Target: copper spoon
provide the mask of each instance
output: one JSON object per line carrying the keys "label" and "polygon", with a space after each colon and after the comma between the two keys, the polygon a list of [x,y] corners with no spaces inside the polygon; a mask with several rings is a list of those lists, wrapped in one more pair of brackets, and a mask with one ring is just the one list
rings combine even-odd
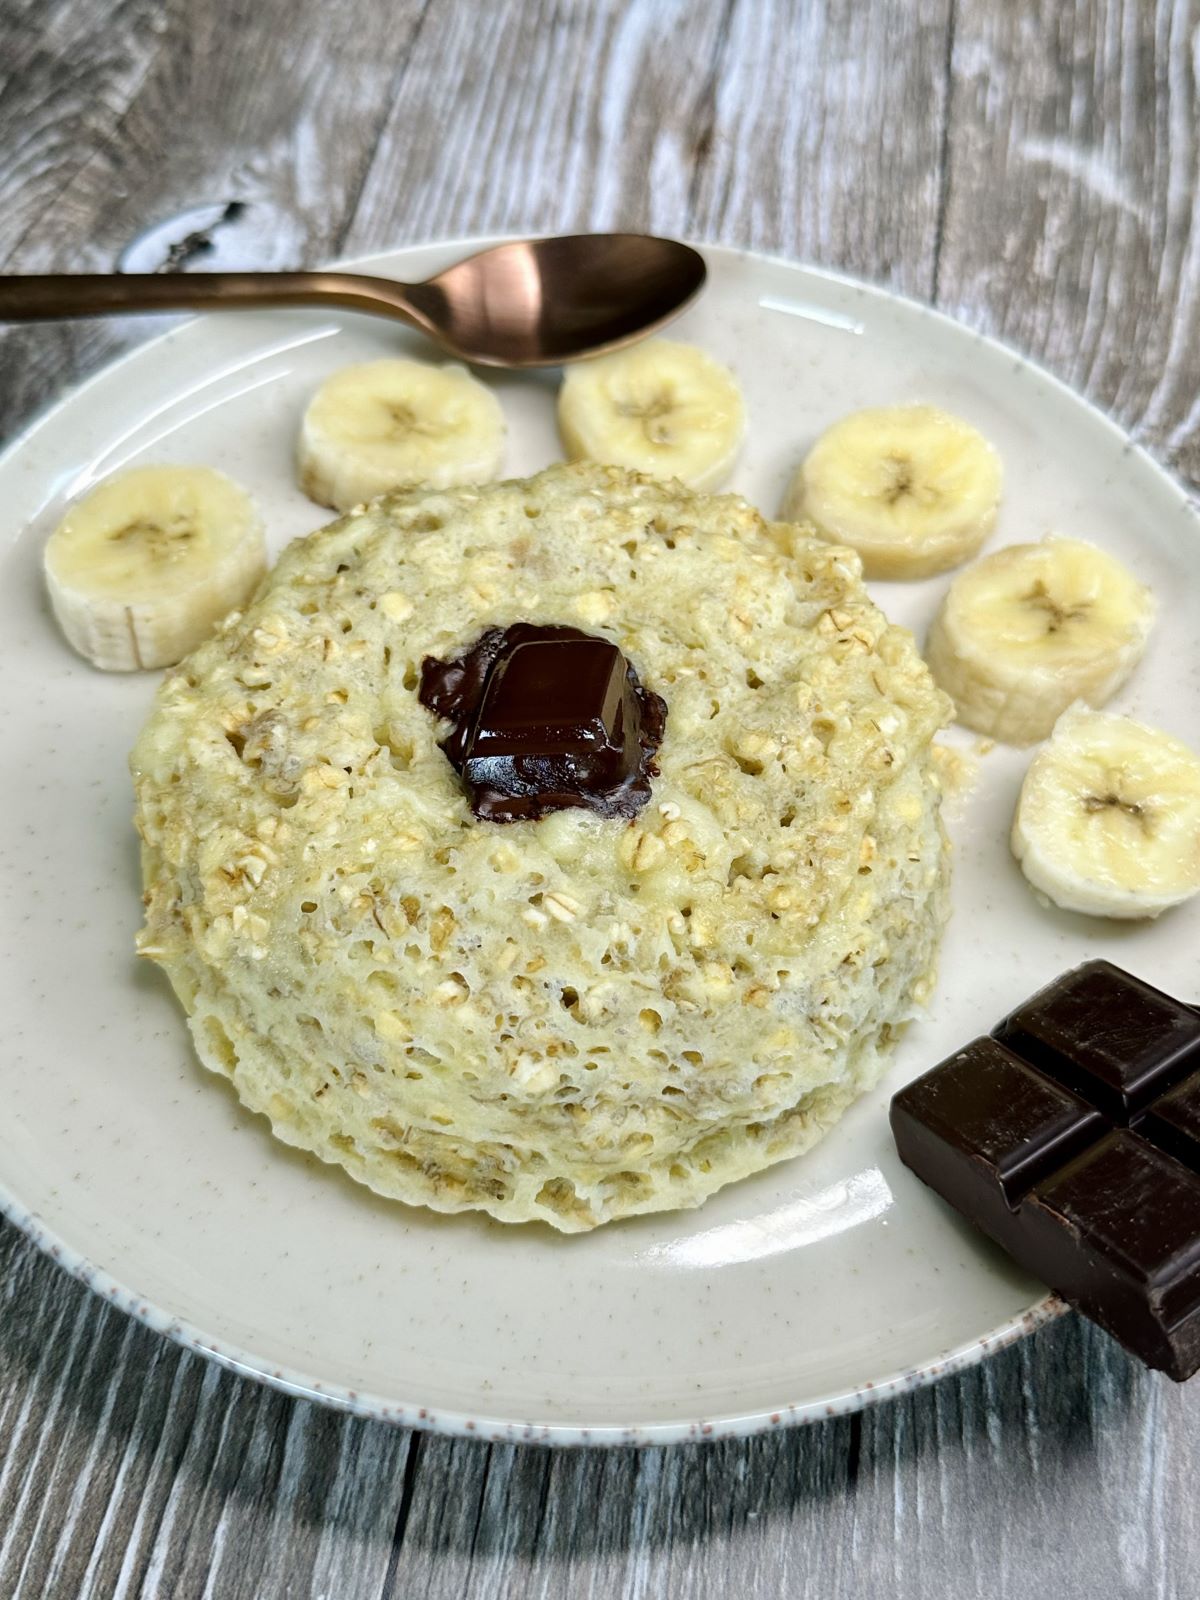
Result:
{"label": "copper spoon", "polygon": [[419,283],[406,284],[386,278],[339,271],[252,273],[41,275],[0,277],[0,322],[181,309],[234,309],[270,306],[334,306],[391,317],[421,330],[447,351],[473,364],[510,368],[555,365],[620,347],[658,328],[679,313],[703,286],[707,270],[699,253],[678,241],[645,235],[616,233],[556,237],[503,243],[484,250]]}

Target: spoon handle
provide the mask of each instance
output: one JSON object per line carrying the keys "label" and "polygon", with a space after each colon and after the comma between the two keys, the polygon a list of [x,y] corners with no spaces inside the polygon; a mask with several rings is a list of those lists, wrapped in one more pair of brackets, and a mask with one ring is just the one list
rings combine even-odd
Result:
{"label": "spoon handle", "polygon": [[0,321],[17,322],[58,318],[185,309],[231,309],[332,304],[352,309],[386,314],[420,326],[422,320],[408,308],[404,285],[337,272],[123,274],[55,274],[0,277]]}

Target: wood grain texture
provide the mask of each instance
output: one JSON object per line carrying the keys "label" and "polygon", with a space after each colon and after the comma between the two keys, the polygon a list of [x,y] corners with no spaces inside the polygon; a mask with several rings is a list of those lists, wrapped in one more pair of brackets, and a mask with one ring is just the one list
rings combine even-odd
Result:
{"label": "wood grain texture", "polygon": [[[168,220],[209,201],[245,203],[184,266],[287,265],[439,235],[641,225],[794,255],[890,284],[1022,346],[1110,410],[1184,474],[1200,475],[1195,356],[1200,325],[1200,238],[1195,227],[1198,0],[826,0],[338,0],[52,0],[0,0],[0,268],[108,267],[149,227],[165,257],[191,225]],[[1200,1445],[1200,1393],[1144,1373],[1098,1332],[1071,1318],[962,1376],[855,1418],[759,1440],[671,1450],[554,1453],[416,1436],[340,1417],[217,1371],[102,1306],[7,1228],[0,1228],[0,1596],[436,1597],[850,1597],[1091,1596],[1193,1600],[1200,1592],[1200,1510],[1189,1469]],[[0,437],[69,383],[151,329],[132,320],[0,333]]]}
{"label": "wood grain texture", "polygon": [[1189,0],[1095,0],[1085,7],[1053,3],[1008,8],[982,0],[958,0],[952,55],[952,128],[946,175],[946,202],[936,288],[937,298],[951,313],[1006,338],[1082,389],[1185,475],[1200,476],[1195,350],[1200,314],[1200,230],[1194,212],[1200,171],[1197,120],[1197,9]]}

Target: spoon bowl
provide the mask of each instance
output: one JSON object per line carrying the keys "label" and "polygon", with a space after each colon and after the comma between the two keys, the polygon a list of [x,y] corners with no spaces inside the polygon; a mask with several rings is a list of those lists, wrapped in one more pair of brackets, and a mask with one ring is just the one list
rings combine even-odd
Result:
{"label": "spoon bowl", "polygon": [[406,284],[383,278],[340,272],[13,275],[0,278],[0,322],[178,309],[231,309],[329,304],[397,319],[425,333],[447,352],[476,365],[515,368],[557,365],[616,349],[658,329],[684,309],[705,284],[706,268],[700,253],[678,241],[646,235],[621,233],[563,236],[501,243],[474,254],[420,283]]}
{"label": "spoon bowl", "polygon": [[666,324],[701,290],[705,279],[704,259],[692,248],[672,240],[635,234],[569,236],[505,243],[480,252],[409,290],[410,303],[429,321],[429,331],[447,347],[473,363],[509,367],[555,365],[623,346]]}

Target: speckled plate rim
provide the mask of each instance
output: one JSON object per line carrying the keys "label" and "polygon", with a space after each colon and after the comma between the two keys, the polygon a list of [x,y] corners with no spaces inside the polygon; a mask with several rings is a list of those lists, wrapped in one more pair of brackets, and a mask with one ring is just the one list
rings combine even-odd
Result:
{"label": "speckled plate rim", "polygon": [[582,1426],[521,1421],[397,1402],[375,1394],[323,1383],[291,1367],[272,1367],[248,1351],[218,1344],[198,1329],[138,1295],[71,1248],[33,1214],[22,1209],[8,1190],[0,1185],[0,1214],[27,1236],[31,1242],[103,1300],[187,1350],[198,1353],[238,1376],[255,1379],[297,1398],[314,1401],[355,1416],[445,1435],[475,1438],[495,1443],[527,1443],[560,1447],[641,1447],[746,1437],[785,1427],[846,1416],[969,1368],[1063,1315],[1070,1308],[1050,1293],[1030,1309],[975,1340],[964,1341],[920,1367],[899,1371],[802,1404],[782,1403],[778,1408],[670,1423]]}
{"label": "speckled plate rim", "polygon": [[[33,1213],[0,1180],[0,1214],[52,1260],[96,1294],[153,1331],[243,1377],[252,1378],[291,1395],[358,1416],[445,1435],[508,1443],[533,1443],[559,1447],[646,1446],[752,1436],[779,1428],[852,1414],[964,1370],[1062,1316],[1069,1309],[1053,1292],[977,1337],[947,1348],[922,1365],[898,1370],[802,1403],[781,1402],[774,1408],[670,1422],[573,1426],[439,1409],[327,1383],[295,1368],[276,1366],[237,1346],[218,1344],[200,1328],[157,1305],[85,1257]],[[1090,400],[1009,345],[909,296],[783,256],[706,242],[688,241],[703,253],[710,252],[732,262],[799,268],[816,278],[886,304],[897,304],[973,338],[1033,373],[1057,395],[1088,414],[1125,452],[1138,455],[1168,484],[1200,536],[1200,512],[1181,481]],[[28,445],[58,410],[143,356],[168,334],[135,347],[50,402],[0,454],[0,472]],[[347,270],[378,270],[402,249],[469,253],[520,235],[488,235],[405,245],[332,264]]]}

